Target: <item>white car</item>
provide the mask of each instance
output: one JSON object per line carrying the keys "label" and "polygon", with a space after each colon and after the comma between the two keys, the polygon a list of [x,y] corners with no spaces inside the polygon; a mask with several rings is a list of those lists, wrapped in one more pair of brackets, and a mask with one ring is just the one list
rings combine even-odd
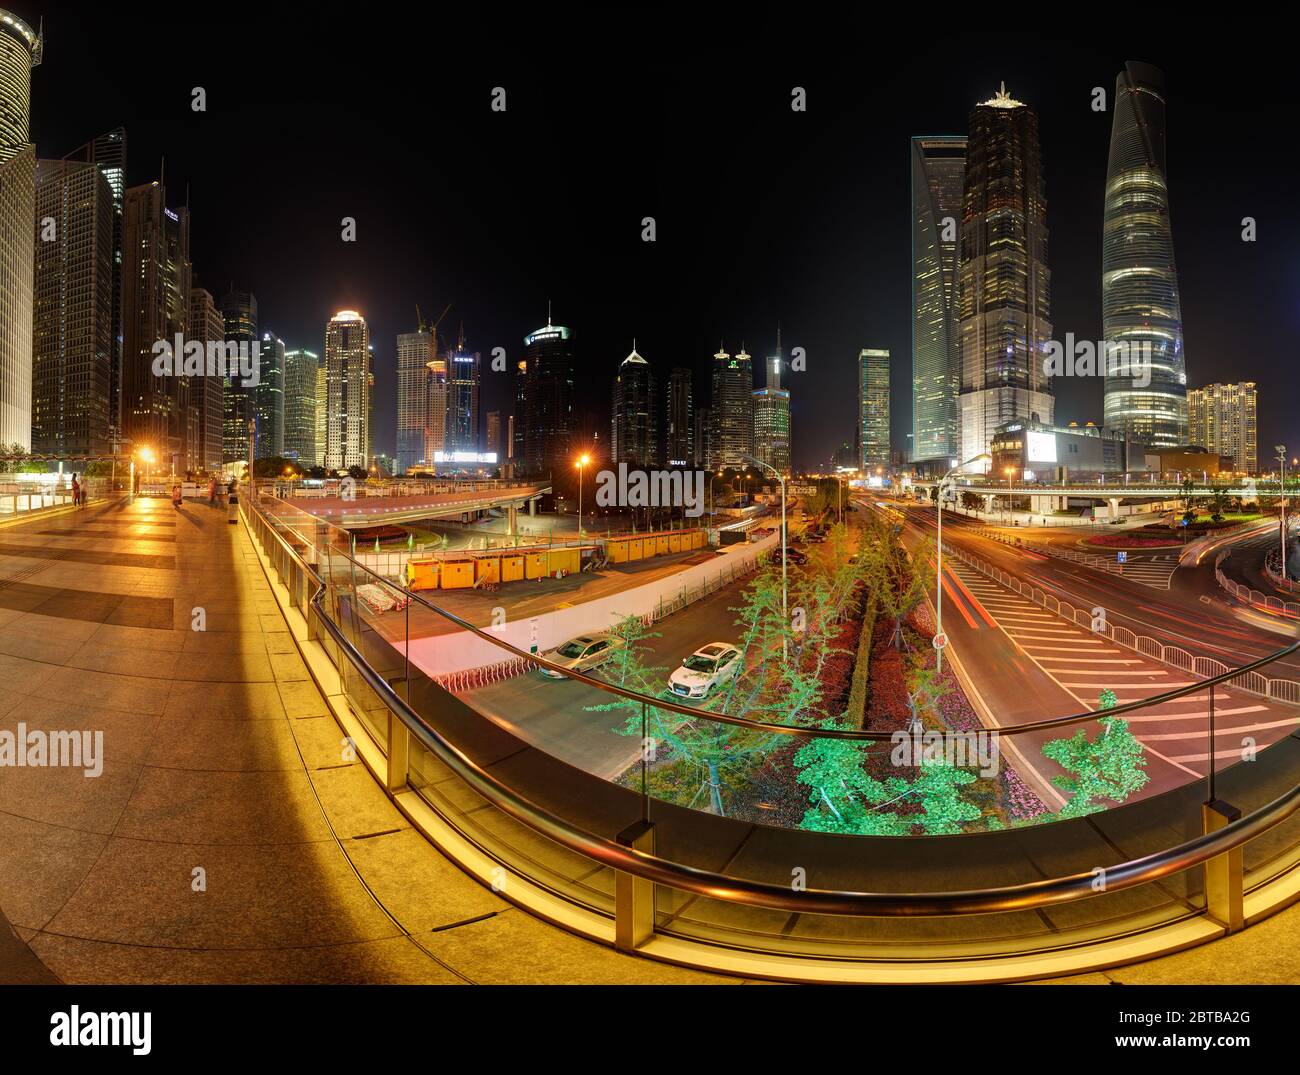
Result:
{"label": "white car", "polygon": [[669,681],[670,692],[675,696],[687,698],[704,698],[716,687],[735,677],[742,668],[741,651],[732,644],[714,642],[701,648],[683,660],[682,665],[671,674]]}
{"label": "white car", "polygon": [[[624,645],[623,640],[610,635],[590,635],[577,637],[542,655],[545,659],[570,670],[584,673],[602,664]],[[559,679],[567,678],[561,672],[542,667],[543,676]]]}

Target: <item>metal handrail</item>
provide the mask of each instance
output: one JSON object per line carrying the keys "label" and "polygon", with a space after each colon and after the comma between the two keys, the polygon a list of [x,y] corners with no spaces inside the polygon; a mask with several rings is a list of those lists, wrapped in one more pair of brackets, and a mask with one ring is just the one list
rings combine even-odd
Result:
{"label": "metal handrail", "polygon": [[[327,633],[366,683],[419,741],[481,796],[513,818],[576,853],[610,867],[668,887],[703,896],[784,911],[849,916],[927,917],[1002,912],[1051,906],[1099,894],[1096,870],[1011,886],[943,892],[899,893],[808,889],[797,891],[787,886],[727,876],[658,857],[586,831],[540,807],[486,771],[429,725],[372,667],[320,605],[328,586],[287,543],[281,543],[320,585],[310,601]],[[1217,830],[1163,850],[1104,869],[1104,892],[1126,890],[1194,867],[1246,843],[1291,817],[1300,807],[1299,784],[1261,808]]]}

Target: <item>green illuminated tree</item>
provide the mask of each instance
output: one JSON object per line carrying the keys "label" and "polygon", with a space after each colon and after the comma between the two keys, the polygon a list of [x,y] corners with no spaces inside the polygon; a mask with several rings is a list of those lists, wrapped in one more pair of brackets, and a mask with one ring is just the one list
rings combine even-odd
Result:
{"label": "green illuminated tree", "polygon": [[[860,835],[905,835],[910,826],[891,811],[871,809],[906,794],[908,783],[897,776],[882,782],[870,776],[863,767],[870,747],[865,743],[834,739],[818,738],[807,743],[794,755],[794,763],[798,769],[796,780],[812,789],[809,806],[801,823],[802,828],[814,831],[845,833]],[[828,719],[818,726],[828,729],[848,728],[845,723]]]}
{"label": "green illuminated tree", "polygon": [[[1071,797],[1057,814],[1058,818],[1080,817],[1105,809],[1101,799],[1121,803],[1149,781],[1143,746],[1129,730],[1128,722],[1120,718],[1098,718],[1103,730],[1092,740],[1081,727],[1072,737],[1053,740],[1043,746],[1042,753],[1073,776],[1054,776],[1053,783],[1062,790],[1070,793]],[[1105,689],[1100,698],[1099,709],[1111,709],[1116,703],[1115,693]]]}

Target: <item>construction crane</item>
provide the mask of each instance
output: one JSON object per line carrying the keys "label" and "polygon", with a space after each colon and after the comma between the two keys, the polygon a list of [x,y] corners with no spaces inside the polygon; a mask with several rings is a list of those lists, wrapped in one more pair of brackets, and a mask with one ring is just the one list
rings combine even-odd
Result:
{"label": "construction crane", "polygon": [[[437,320],[431,325],[427,327],[427,331],[431,333],[436,333],[436,330],[441,321],[451,309],[451,303],[447,304]],[[426,326],[419,305],[416,303],[417,323],[418,327],[417,331],[423,332],[426,331]]]}

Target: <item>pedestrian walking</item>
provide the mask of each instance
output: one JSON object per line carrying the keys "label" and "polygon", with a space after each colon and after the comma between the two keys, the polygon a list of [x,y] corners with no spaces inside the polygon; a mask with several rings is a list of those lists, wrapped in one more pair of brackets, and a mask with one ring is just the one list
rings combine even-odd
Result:
{"label": "pedestrian walking", "polygon": [[180,484],[174,484],[172,492],[172,502],[175,509],[179,510],[182,505],[182,488]]}
{"label": "pedestrian walking", "polygon": [[217,480],[215,476],[210,479],[209,486],[209,507],[215,507],[217,503]]}
{"label": "pedestrian walking", "polygon": [[80,506],[81,492],[81,488],[76,474],[74,473],[72,477],[71,486],[73,503],[74,507]]}

